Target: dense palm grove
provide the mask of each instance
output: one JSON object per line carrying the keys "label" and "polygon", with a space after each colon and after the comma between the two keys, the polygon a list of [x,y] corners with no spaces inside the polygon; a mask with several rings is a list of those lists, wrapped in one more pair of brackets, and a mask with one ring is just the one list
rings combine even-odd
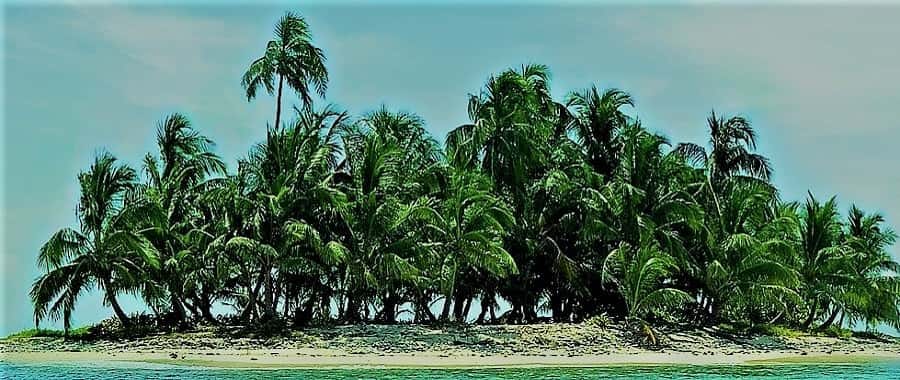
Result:
{"label": "dense palm grove", "polygon": [[[248,325],[279,321],[295,326],[326,322],[416,322],[528,323],[548,318],[555,322],[579,321],[597,315],[641,322],[745,325],[776,324],[809,329],[885,323],[900,329],[900,268],[888,251],[896,237],[879,215],[853,207],[843,216],[834,199],[782,200],[770,181],[770,161],[755,152],[757,138],[747,119],[713,113],[706,119],[707,144],[672,144],[628,114],[634,102],[625,91],[589,87],[557,100],[551,97],[548,68],[531,64],[492,75],[482,89],[469,96],[469,122],[452,130],[440,145],[417,115],[384,108],[354,118],[332,106],[314,107],[312,98],[325,95],[328,79],[323,52],[315,46],[304,19],[289,13],[279,21],[262,57],[253,62],[241,82],[250,101],[263,91],[277,98],[274,123],[231,173],[213,150],[214,144],[179,113],[164,118],[157,127],[158,151],[146,155],[139,172],[104,152],[80,175],[79,228],[59,230],[40,250],[39,265],[46,271],[31,288],[36,321],[61,318],[67,327],[80,294],[98,288],[123,325],[134,323],[116,300],[125,295],[139,296],[156,316],[177,326],[222,323],[212,310],[215,305],[233,310],[232,320]],[[300,103],[289,116],[280,109],[284,94],[298,94]]]}

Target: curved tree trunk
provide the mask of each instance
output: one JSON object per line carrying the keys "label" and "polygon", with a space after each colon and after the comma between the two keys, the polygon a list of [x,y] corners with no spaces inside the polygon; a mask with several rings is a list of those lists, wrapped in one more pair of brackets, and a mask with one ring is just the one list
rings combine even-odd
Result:
{"label": "curved tree trunk", "polygon": [[829,328],[834,322],[837,318],[838,315],[840,311],[840,308],[835,306],[831,314],[827,320],[819,327],[820,330],[824,330]]}
{"label": "curved tree trunk", "polygon": [[250,322],[254,310],[256,306],[258,296],[263,280],[264,274],[260,273],[259,277],[255,286],[251,288],[247,303],[243,311],[242,311],[240,319],[246,323]]}
{"label": "curved tree trunk", "polygon": [[131,322],[127,315],[121,307],[118,302],[114,295],[108,295],[107,299],[114,311],[117,317],[125,328],[131,327]]}
{"label": "curved tree trunk", "polygon": [[468,297],[466,300],[465,306],[463,309],[462,317],[461,321],[465,323],[468,319],[469,314],[472,302],[473,302],[473,297]]}
{"label": "curved tree trunk", "polygon": [[440,318],[441,321],[445,322],[449,320],[450,313],[452,301],[452,290],[443,296],[445,300],[443,306]]}
{"label": "curved tree trunk", "polygon": [[809,314],[807,318],[803,323],[802,325],[804,329],[809,329],[815,320],[819,303],[817,298],[812,305]]}
{"label": "curved tree trunk", "polygon": [[115,314],[125,328],[130,327],[131,323],[127,315],[121,307],[116,298],[111,286],[111,280],[108,278],[103,278],[102,282],[105,289],[105,296],[106,300],[111,306]]}
{"label": "curved tree trunk", "polygon": [[279,83],[277,92],[276,103],[275,127],[276,129],[280,128],[280,119],[282,100],[283,86],[284,76],[279,74]]}

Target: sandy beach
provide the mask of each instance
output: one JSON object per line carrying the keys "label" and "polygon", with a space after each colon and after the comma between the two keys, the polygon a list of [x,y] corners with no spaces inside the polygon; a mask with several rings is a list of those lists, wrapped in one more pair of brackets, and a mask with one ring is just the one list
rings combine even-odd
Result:
{"label": "sandy beach", "polygon": [[228,368],[388,367],[485,367],[651,365],[725,364],[820,363],[852,363],[864,361],[900,360],[900,340],[893,338],[772,337],[768,336],[736,337],[712,329],[666,333],[661,347],[650,349],[636,344],[626,330],[616,326],[601,328],[586,324],[491,326],[474,326],[445,329],[421,326],[349,326],[306,330],[275,338],[222,337],[221,332],[207,331],[161,335],[126,341],[73,342],[55,338],[34,338],[0,341],[0,362],[135,362]]}
{"label": "sandy beach", "polygon": [[900,360],[898,352],[814,352],[805,357],[790,351],[774,351],[762,353],[736,354],[731,355],[679,353],[657,353],[586,355],[566,356],[552,355],[450,355],[438,352],[426,352],[415,354],[394,354],[384,355],[362,354],[336,355],[324,352],[291,350],[252,350],[240,352],[216,350],[214,351],[186,352],[174,351],[181,355],[176,359],[170,358],[169,354],[126,352],[120,353],[98,352],[25,352],[3,353],[0,357],[0,361],[25,363],[130,362],[194,366],[217,368],[269,368],[273,369],[336,367],[430,368],[505,367],[581,367],[627,365],[734,365],[816,363],[851,363]]}

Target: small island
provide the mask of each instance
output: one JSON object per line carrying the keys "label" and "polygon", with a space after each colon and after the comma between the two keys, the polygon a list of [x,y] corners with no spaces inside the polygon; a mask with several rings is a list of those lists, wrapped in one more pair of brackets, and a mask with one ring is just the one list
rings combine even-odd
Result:
{"label": "small island", "polygon": [[[875,332],[877,328],[900,329],[900,266],[889,252],[897,237],[880,214],[851,206],[844,214],[834,198],[783,199],[772,181],[772,162],[756,151],[757,133],[747,118],[711,112],[706,119],[708,143],[676,143],[641,123],[633,110],[636,101],[625,91],[592,86],[553,98],[548,67],[531,63],[496,73],[469,96],[469,119],[437,141],[417,114],[382,106],[360,116],[315,101],[326,96],[329,79],[324,51],[316,46],[306,19],[287,12],[275,26],[274,35],[240,79],[248,102],[265,93],[275,97],[274,123],[262,125],[267,135],[230,169],[212,141],[179,112],[162,118],[156,129],[158,151],[146,154],[137,170],[104,151],[79,175],[78,227],[61,229],[46,240],[37,257],[42,274],[31,287],[35,323],[62,321],[63,331],[29,330],[0,340],[0,362],[121,361],[236,368],[350,366],[425,367],[593,366],[635,364],[733,364],[894,360],[900,357],[899,339]],[[90,291],[100,291],[115,316],[91,327],[72,329],[71,318],[81,296]],[[119,300],[129,294],[145,303],[145,310],[125,310]],[[300,103],[287,111],[281,105],[292,98]]]}

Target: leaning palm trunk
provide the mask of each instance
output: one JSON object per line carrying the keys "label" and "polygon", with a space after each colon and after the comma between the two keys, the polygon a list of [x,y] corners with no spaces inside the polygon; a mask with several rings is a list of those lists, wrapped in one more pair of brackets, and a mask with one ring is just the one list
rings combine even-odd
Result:
{"label": "leaning palm trunk", "polygon": [[808,316],[806,320],[802,323],[803,328],[808,330],[812,325],[815,320],[819,303],[818,299],[816,299],[813,303]]}
{"label": "leaning palm trunk", "polygon": [[831,326],[837,318],[840,311],[840,307],[834,306],[831,314],[827,320],[818,328],[821,330],[825,330],[831,327]]}
{"label": "leaning palm trunk", "polygon": [[452,301],[453,297],[452,298],[453,290],[444,295],[444,302],[440,318],[441,321],[445,322],[449,321],[450,314]]}
{"label": "leaning palm trunk", "polygon": [[110,280],[104,278],[103,282],[106,289],[106,301],[110,304],[114,311],[117,317],[125,328],[127,328],[131,326],[130,320],[127,315],[121,307],[117,300],[115,295],[112,291],[110,285]]}
{"label": "leaning palm trunk", "polygon": [[280,128],[280,120],[282,103],[282,99],[284,76],[279,74],[279,81],[276,99],[276,108],[275,121],[274,128]]}
{"label": "leaning palm trunk", "polygon": [[242,311],[240,319],[245,323],[249,323],[252,319],[256,307],[258,295],[264,280],[264,273],[260,273],[255,286],[251,290],[248,299],[247,303],[243,311]]}

